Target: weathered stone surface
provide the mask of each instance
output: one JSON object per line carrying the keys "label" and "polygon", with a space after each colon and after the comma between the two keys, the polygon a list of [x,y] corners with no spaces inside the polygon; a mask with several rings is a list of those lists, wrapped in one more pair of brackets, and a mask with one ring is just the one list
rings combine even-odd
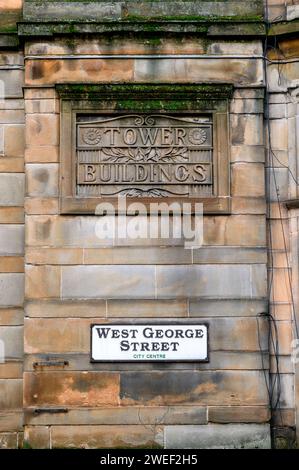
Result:
{"label": "weathered stone surface", "polygon": [[154,59],[140,60],[135,60],[134,69],[134,76],[135,80],[143,82],[166,82],[179,81],[186,82],[195,80],[205,82],[219,82],[223,81],[223,66],[226,70],[226,82],[232,82],[237,85],[245,85],[250,83],[258,85],[262,85],[262,62],[258,60],[249,61],[245,59],[231,59],[228,68],[225,59],[206,59],[165,59],[157,63]]}
{"label": "weathered stone surface", "polygon": [[[268,168],[266,171],[268,186],[268,193],[270,201],[276,202],[279,200],[281,201],[289,199],[289,172],[287,168]],[[272,165],[276,165],[276,161],[274,158]]]}
{"label": "weathered stone surface", "polygon": [[136,318],[142,317],[149,318],[184,317],[188,316],[188,303],[187,299],[180,299],[176,300],[170,299],[165,300],[161,299],[140,299],[136,300],[132,299],[123,299],[119,300],[115,299],[107,299],[107,316],[113,318],[113,317]]}
{"label": "weathered stone surface", "polygon": [[[62,60],[58,59],[50,60],[28,60],[26,65],[25,82],[28,85],[35,85],[44,84],[49,85],[57,83],[69,82],[91,82],[132,81],[134,72],[134,62],[132,58],[125,61],[117,59],[84,59],[80,58],[75,62],[72,60],[66,59]],[[29,115],[28,119],[32,119],[32,130],[34,130],[38,124],[34,115]],[[52,122],[57,121],[55,115],[50,115]],[[37,141],[41,141],[38,137]],[[57,131],[54,135],[57,136]]]}
{"label": "weathered stone surface", "polygon": [[257,406],[259,407],[245,406],[235,406],[215,407],[211,406],[213,407],[208,407],[208,420],[209,422],[226,424],[231,423],[262,423],[270,421],[270,412],[269,407]]}
{"label": "weathered stone surface", "polygon": [[0,206],[22,206],[24,201],[24,175],[20,174],[0,173]]}
{"label": "weathered stone surface", "polygon": [[61,269],[61,294],[62,298],[120,298],[142,298],[146,297],[151,298],[155,297],[155,278],[154,267],[150,266],[134,266],[130,267],[121,265],[116,267],[112,266],[63,266]]}
{"label": "weathered stone surface", "polygon": [[42,250],[39,248],[27,248],[25,259],[27,264],[40,265],[45,265],[49,264],[54,265],[74,265],[83,264],[83,249],[77,248],[68,248],[64,249],[60,248],[43,248]]}
{"label": "weathered stone surface", "polygon": [[245,371],[204,371],[142,372],[127,372],[121,374],[120,391],[121,404],[126,405],[181,405],[185,404],[216,405],[241,405],[265,405],[268,401],[267,393],[264,376],[262,372]]}
{"label": "weathered stone surface", "polygon": [[102,426],[53,426],[51,434],[52,436],[52,447],[57,448],[61,447],[66,448],[75,448],[96,449],[101,448],[105,449],[112,448],[156,448],[163,447],[163,428],[159,426],[147,426],[141,425],[121,426],[123,425],[113,426],[106,425]]}
{"label": "weathered stone surface", "polygon": [[265,182],[264,165],[262,164],[236,163],[231,166],[231,179],[232,177],[231,186],[232,196],[242,196],[261,197],[265,195]]}
{"label": "weathered stone surface", "polygon": [[23,254],[24,250],[24,229],[23,225],[6,224],[2,224],[0,227],[0,254],[5,255],[19,255]]}
{"label": "weathered stone surface", "polygon": [[38,146],[43,145],[54,146],[58,145],[59,131],[59,120],[57,116],[53,114],[36,114],[32,115],[30,114],[26,116],[26,144],[32,146]]}
{"label": "weathered stone surface", "polygon": [[234,114],[236,115],[231,115],[232,137],[232,144],[235,145],[245,144],[246,145],[263,145],[263,120],[261,115],[247,115],[239,114],[241,115]]}
{"label": "weathered stone surface", "polygon": [[[279,401],[281,409],[289,409],[294,408],[295,404],[294,402],[295,398],[294,389],[295,385],[294,378],[295,380],[294,374],[281,374],[280,378],[281,388],[280,401]],[[274,391],[273,398],[275,400],[277,399],[277,395],[278,391],[276,386]],[[270,374],[271,379],[273,384],[275,378],[275,374]]]}
{"label": "weathered stone surface", "polygon": [[265,248],[252,248],[220,247],[202,247],[198,249],[193,249],[193,264],[242,264],[257,263],[259,264],[267,262],[267,253]]}
{"label": "weathered stone surface", "polygon": [[7,224],[20,224],[24,223],[24,208],[22,207],[0,207],[0,223]]}
{"label": "weathered stone surface", "polygon": [[61,279],[60,267],[56,266],[39,266],[25,265],[25,290],[26,298],[31,299],[60,297],[60,277]]}
{"label": "weathered stone surface", "polygon": [[[67,323],[64,319],[29,319],[25,320],[25,353],[88,353],[90,349],[90,327],[92,323],[106,323],[107,320],[101,318],[91,319],[68,319]],[[262,319],[259,320],[260,334],[260,345],[257,333],[256,318],[217,318],[209,319],[205,318],[200,320],[209,324],[209,347],[211,351],[217,350],[228,351],[240,350],[241,351],[259,351],[261,346],[262,350],[267,350],[267,343],[266,339],[267,329],[267,322]],[[1,326],[0,328],[0,339],[1,337]]]}
{"label": "weathered stone surface", "polygon": [[267,209],[266,202],[264,198],[258,197],[260,198],[237,197],[233,197],[231,203],[231,214],[247,214],[266,215]]}
{"label": "weathered stone surface", "polygon": [[24,298],[24,275],[17,273],[6,273],[4,274],[0,274],[0,306],[22,306]]}
{"label": "weathered stone surface", "polygon": [[268,222],[269,226],[268,235],[267,233],[269,246],[274,250],[280,250],[289,251],[289,239],[286,235],[288,232],[288,221],[286,220],[273,219]]}
{"label": "weathered stone surface", "polygon": [[[17,412],[15,409],[14,411],[2,412],[0,414],[0,432],[4,432],[7,431],[12,432],[20,430],[22,430],[23,420],[23,415],[22,411]],[[1,444],[0,447],[1,449]]]}
{"label": "weathered stone surface", "polygon": [[24,162],[23,158],[15,157],[2,157],[0,161],[0,172],[3,173],[23,173],[24,171]]}
{"label": "weathered stone surface", "polygon": [[17,433],[14,433],[10,432],[8,433],[0,433],[0,449],[17,449],[18,445],[17,444],[18,442]]}
{"label": "weathered stone surface", "polygon": [[24,432],[24,442],[23,444],[24,448],[41,449],[50,449],[50,426],[39,426],[37,427],[25,427]]}
{"label": "weathered stone surface", "polygon": [[24,124],[24,111],[19,109],[12,109],[14,110],[8,109],[0,109],[0,124]]}
{"label": "weathered stone surface", "polygon": [[3,341],[5,350],[4,349],[5,356],[5,360],[12,360],[21,359],[23,356],[23,326],[0,326],[0,340]]}
{"label": "weathered stone surface", "polygon": [[22,389],[23,382],[22,379],[0,379],[0,410],[14,410],[22,407],[23,402]]}
{"label": "weathered stone surface", "polygon": [[5,273],[11,272],[14,273],[20,273],[24,272],[24,259],[23,257],[15,256],[1,256],[0,259],[0,272]]}
{"label": "weathered stone surface", "polygon": [[158,297],[178,297],[182,296],[197,297],[215,297],[217,296],[226,298],[243,297],[260,297],[266,295],[266,275],[265,266],[261,265],[253,265],[252,267],[248,265],[223,265],[219,266],[211,265],[202,265],[198,266],[169,266],[167,267],[157,266],[156,270],[157,282],[157,293]]}
{"label": "weathered stone surface", "polygon": [[218,299],[209,299],[191,300],[189,306],[189,314],[193,317],[210,317],[217,316],[215,317],[245,316],[250,316],[255,317],[261,313],[267,312],[268,307],[266,299],[262,300],[251,299],[253,300],[243,299],[239,301],[237,297],[233,300]]}
{"label": "weathered stone surface", "polygon": [[[196,371],[194,370],[203,371],[219,370],[238,371],[269,369],[269,358],[267,353],[242,351],[210,351],[209,362],[203,363],[183,363],[179,362],[175,363],[147,363],[147,370],[158,371]],[[111,364],[107,363],[90,363],[90,352],[86,353],[63,353],[52,353],[51,355],[43,353],[26,355],[24,358],[24,370],[28,371],[43,370],[43,365],[33,367],[34,363],[42,363],[53,360],[56,363],[48,367],[50,371],[60,371],[64,369],[70,371],[111,371]],[[113,371],[144,371],[144,363],[113,363]],[[68,361],[68,366],[63,365],[63,361]]]}
{"label": "weathered stone surface", "polygon": [[283,422],[283,426],[290,427],[294,428],[296,424],[296,419],[295,410],[293,409],[279,409],[281,410],[276,410],[273,414],[273,421],[276,426],[280,426]]}
{"label": "weathered stone surface", "polygon": [[[184,240],[180,238],[175,238],[171,236],[168,238],[131,239],[127,238],[114,240],[111,238],[104,239],[97,236],[96,232],[98,217],[80,216],[75,218],[71,217],[43,216],[29,216],[26,223],[27,241],[27,245],[44,246],[76,246],[90,248],[116,246],[178,246],[183,245]],[[254,215],[233,215],[229,216],[204,216],[204,245],[264,246],[266,241],[266,225],[264,216]]]}
{"label": "weathered stone surface", "polygon": [[191,250],[185,249],[182,247],[167,247],[163,248],[149,247],[136,248],[132,247],[127,248],[123,247],[115,247],[117,248],[95,249],[84,249],[84,264],[187,264],[192,262],[192,254]]}
{"label": "weathered stone surface", "polygon": [[23,70],[17,70],[11,69],[13,70],[0,70],[0,79],[4,84],[5,94],[5,98],[22,98],[23,96],[22,85],[23,87],[23,79],[24,75]]}
{"label": "weathered stone surface", "polygon": [[224,216],[213,217],[209,216],[205,217],[204,222],[204,245],[223,245],[246,246],[265,246],[266,242],[266,230],[265,217],[256,215],[232,215],[228,217]]}
{"label": "weathered stone surface", "polygon": [[[91,321],[87,319],[67,319],[69,320],[54,318],[56,319],[37,319],[25,320],[25,352],[28,353],[48,352],[46,353],[67,352],[88,352],[90,348],[90,329]],[[91,320],[94,322],[102,323],[106,321],[100,317],[96,320]],[[0,338],[1,336],[1,327],[0,329]],[[38,334],[38,338],[34,336]]]}
{"label": "weathered stone surface", "polygon": [[35,198],[25,198],[25,209],[27,214],[37,215],[42,214],[40,215],[49,214],[58,214],[59,212],[59,202],[58,198],[37,198],[33,197]]}
{"label": "weathered stone surface", "polygon": [[61,301],[49,300],[33,300],[31,301],[26,301],[25,310],[25,315],[29,317],[68,317],[100,317],[105,318],[107,309],[105,300],[83,300],[71,301],[65,300]]}
{"label": "weathered stone surface", "polygon": [[253,449],[258,448],[271,449],[270,432],[270,427],[266,424],[232,424],[226,425],[214,424],[210,424],[205,426],[167,426],[165,429],[165,448],[169,449],[174,448],[214,449],[219,448],[231,449],[242,448]]}
{"label": "weathered stone surface", "polygon": [[48,142],[45,142],[45,145],[37,146],[39,145],[33,146],[31,145],[26,148],[25,153],[25,161],[28,163],[53,163],[58,162],[59,158],[59,150],[58,146],[52,145],[48,145]]}
{"label": "weathered stone surface", "polygon": [[10,362],[0,363],[0,378],[14,379],[18,378],[22,378],[23,370],[23,364],[20,360],[20,362]]}
{"label": "weathered stone surface", "polygon": [[86,8],[86,2],[82,1],[77,2],[69,1],[61,3],[57,2],[45,2],[31,1],[24,1],[24,17],[26,21],[35,21],[38,11],[43,21],[60,21],[62,22],[66,20],[79,21],[95,20],[99,21],[108,20],[140,20],[163,19],[167,21],[169,19],[177,19],[187,20],[201,19],[204,17],[208,20],[216,15],[220,18],[234,17],[255,18],[262,15],[262,2],[256,1],[250,3],[242,2],[237,3],[233,1],[206,1],[204,5],[200,2],[173,2],[173,11],[169,12],[169,3],[166,1],[152,2],[142,1],[144,2],[131,1],[130,3],[122,2],[98,2],[96,6],[93,1],[88,2],[88,8]]}
{"label": "weathered stone surface", "polygon": [[4,131],[4,155],[8,157],[23,157],[25,148],[25,138],[24,125],[11,125],[5,126]]}
{"label": "weathered stone surface", "polygon": [[[233,114],[263,114],[264,109],[263,108],[263,100],[261,99],[250,99],[234,98],[231,100],[230,107],[230,112]],[[215,47],[217,47],[216,44]]]}
{"label": "weathered stone surface", "polygon": [[25,102],[25,110],[26,114],[44,114],[59,113],[59,100],[55,97],[51,99],[26,99]]}
{"label": "weathered stone surface", "polygon": [[111,372],[41,372],[35,373],[26,372],[24,375],[24,406],[39,406],[50,405],[62,406],[99,407],[108,405],[115,406],[119,404],[119,374]]}
{"label": "weathered stone surface", "polygon": [[59,192],[58,183],[58,173],[59,169],[58,164],[26,164],[26,195],[32,197],[57,197]]}
{"label": "weathered stone surface", "polygon": [[84,409],[80,408],[75,410],[69,409],[67,413],[53,414],[47,413],[37,414],[31,409],[25,410],[25,423],[32,425],[42,425],[46,424],[53,425],[130,425],[154,425],[173,424],[177,423],[182,424],[207,424],[207,407],[176,406],[166,407],[119,407],[111,408],[111,407],[95,409]]}
{"label": "weathered stone surface", "polygon": [[[26,41],[25,50],[26,55],[37,56],[41,54],[50,56],[55,55],[68,55],[70,54],[79,56],[83,54],[94,55],[117,54],[123,54],[124,50],[129,54],[153,54],[153,45],[156,54],[202,54],[206,53],[219,55],[224,54],[241,54],[250,56],[262,53],[262,49],[261,42],[257,40],[242,40],[242,44],[239,40],[230,39],[226,40],[211,38],[192,37],[187,35],[182,34],[175,37],[170,36],[166,37],[161,36],[154,39],[149,36],[143,36],[125,37],[117,35],[112,35],[108,37],[104,35],[97,35],[91,38],[87,37],[82,38],[79,36],[73,37],[71,41],[65,41],[59,37],[48,40],[40,38],[33,41],[29,39]],[[236,90],[236,97],[246,105],[246,97],[253,102],[262,98],[262,93],[245,90]],[[26,99],[49,99],[53,97],[50,93],[49,88],[42,93],[33,89],[25,89],[25,95]],[[253,104],[249,103],[250,109]]]}
{"label": "weathered stone surface", "polygon": [[22,325],[23,323],[24,316],[24,312],[22,308],[15,308],[9,307],[11,308],[1,308],[0,311],[0,325],[6,326],[11,325]]}
{"label": "weathered stone surface", "polygon": [[265,162],[265,149],[263,145],[245,145],[242,144],[238,145],[231,145],[231,161],[242,162]]}

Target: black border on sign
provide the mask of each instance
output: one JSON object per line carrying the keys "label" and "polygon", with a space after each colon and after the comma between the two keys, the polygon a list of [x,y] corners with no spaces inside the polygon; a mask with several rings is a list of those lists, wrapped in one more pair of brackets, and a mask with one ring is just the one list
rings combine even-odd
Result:
{"label": "black border on sign", "polygon": [[[92,323],[90,326],[90,363],[145,363],[143,364],[150,363],[209,363],[209,323],[204,322],[200,323],[193,321],[186,323],[175,321],[177,322],[165,322],[165,321],[157,323],[141,322],[143,321],[134,322],[134,320],[124,322],[117,322],[101,324],[102,323]],[[132,325],[133,326],[143,326],[147,325],[152,326],[186,326],[189,324],[191,326],[199,325],[197,326],[205,326],[207,329],[207,355],[205,359],[192,359],[186,360],[172,359],[174,360],[169,359],[165,360],[161,359],[157,360],[97,360],[92,357],[92,332],[94,327],[98,325],[102,325],[107,327],[112,326]]]}

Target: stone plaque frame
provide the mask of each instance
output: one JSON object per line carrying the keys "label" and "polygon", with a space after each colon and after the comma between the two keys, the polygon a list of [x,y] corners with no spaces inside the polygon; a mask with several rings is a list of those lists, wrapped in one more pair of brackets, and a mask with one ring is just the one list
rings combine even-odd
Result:
{"label": "stone plaque frame", "polygon": [[170,196],[164,197],[127,197],[128,202],[142,202],[147,208],[151,202],[168,202],[191,203],[193,211],[195,203],[203,203],[204,213],[209,214],[224,214],[230,212],[230,197],[229,114],[229,104],[234,86],[226,84],[209,85],[201,84],[103,84],[97,85],[81,84],[57,84],[56,88],[61,100],[60,164],[60,214],[94,214],[97,205],[101,202],[108,202],[118,209],[118,197],[88,196],[78,196],[76,188],[77,184],[77,163],[76,159],[77,135],[77,115],[92,114],[123,116],[129,114],[185,116],[197,114],[205,114],[211,116],[213,131],[213,195],[205,197]]}

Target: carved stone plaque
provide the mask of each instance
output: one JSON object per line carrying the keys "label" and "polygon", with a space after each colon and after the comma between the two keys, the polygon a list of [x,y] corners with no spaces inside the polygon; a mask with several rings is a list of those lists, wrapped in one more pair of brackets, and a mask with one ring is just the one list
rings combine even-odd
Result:
{"label": "carved stone plaque", "polygon": [[143,115],[134,114],[120,115],[98,115],[78,114],[76,125],[76,171],[77,175],[76,192],[77,197],[115,197],[119,196],[136,197],[208,197],[213,195],[213,128],[212,117],[208,115],[158,115],[153,114]]}

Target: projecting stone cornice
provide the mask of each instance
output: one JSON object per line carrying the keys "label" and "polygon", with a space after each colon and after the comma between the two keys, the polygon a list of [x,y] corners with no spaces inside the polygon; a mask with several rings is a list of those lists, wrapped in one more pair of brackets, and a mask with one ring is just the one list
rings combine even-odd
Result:
{"label": "projecting stone cornice", "polygon": [[75,0],[71,1],[39,0],[24,0],[23,20],[19,25],[18,31],[20,36],[32,36],[62,34],[85,34],[122,32],[163,33],[167,32],[180,33],[198,33],[213,36],[261,36],[265,34],[265,27],[263,23],[263,0],[255,0],[251,2],[243,1],[238,2],[229,0],[223,1],[216,0],[190,1],[174,1],[170,0],[158,1],[101,1]]}

